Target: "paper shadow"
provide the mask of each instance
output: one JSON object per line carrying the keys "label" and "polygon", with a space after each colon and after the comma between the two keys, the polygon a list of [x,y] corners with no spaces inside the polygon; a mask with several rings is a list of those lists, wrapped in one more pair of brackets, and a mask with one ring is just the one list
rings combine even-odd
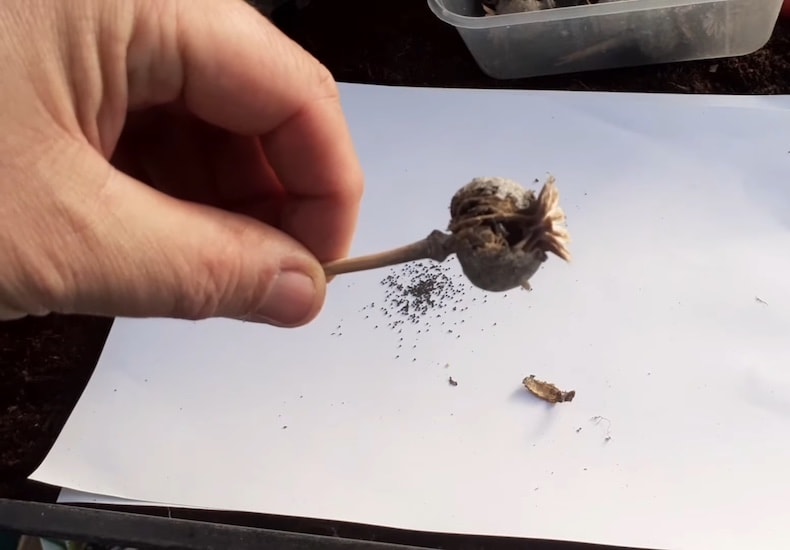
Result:
{"label": "paper shadow", "polygon": [[764,177],[758,177],[748,182],[748,188],[745,189],[752,201],[756,204],[770,217],[777,220],[783,227],[790,228],[790,187],[783,185],[784,179],[784,174],[775,172],[767,172]]}
{"label": "paper shadow", "polygon": [[740,387],[742,388],[740,392],[743,400],[753,406],[774,415],[782,416],[786,417],[790,416],[790,399],[787,392],[790,388],[780,380],[771,381],[768,377],[755,372],[747,373],[743,378],[744,380]]}
{"label": "paper shadow", "polygon": [[541,416],[534,429],[529,435],[533,437],[543,436],[547,433],[555,419],[554,410],[555,405],[542,400],[530,393],[529,391],[522,387],[522,388],[514,390],[509,399],[514,402],[520,403],[530,410]]}

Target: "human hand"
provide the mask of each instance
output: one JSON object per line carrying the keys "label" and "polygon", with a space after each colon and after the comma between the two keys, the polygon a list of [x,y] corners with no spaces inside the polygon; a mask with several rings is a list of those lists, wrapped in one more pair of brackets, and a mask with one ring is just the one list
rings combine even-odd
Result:
{"label": "human hand", "polygon": [[241,0],[6,0],[0,3],[0,193],[0,320],[58,312],[117,316],[199,318],[222,316],[294,327],[308,322],[320,312],[327,284],[320,263],[348,254],[363,190],[363,177],[342,112],[335,83],[326,69]]}

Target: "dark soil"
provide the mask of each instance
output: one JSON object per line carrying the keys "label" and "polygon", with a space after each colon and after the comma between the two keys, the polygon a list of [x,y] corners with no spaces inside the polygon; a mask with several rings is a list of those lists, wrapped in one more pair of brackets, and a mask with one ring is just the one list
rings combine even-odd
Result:
{"label": "dark soil", "polygon": [[111,320],[91,317],[50,315],[42,318],[29,318],[12,322],[0,322],[0,497],[28,498],[38,500],[37,496],[49,496],[51,494],[24,480],[43,459],[54,441],[88,381],[110,328]]}
{"label": "dark soil", "polygon": [[[340,81],[394,85],[631,91],[650,92],[759,94],[790,93],[790,24],[780,21],[769,44],[756,54],[739,58],[512,81],[495,81],[481,74],[455,30],[435,19],[424,0],[375,1],[371,0],[313,0],[302,10],[286,6],[273,16],[276,24],[325,64]],[[105,319],[53,315],[0,324],[0,497],[53,500],[56,492],[25,480],[42,461],[78,399],[93,370],[112,321]]]}

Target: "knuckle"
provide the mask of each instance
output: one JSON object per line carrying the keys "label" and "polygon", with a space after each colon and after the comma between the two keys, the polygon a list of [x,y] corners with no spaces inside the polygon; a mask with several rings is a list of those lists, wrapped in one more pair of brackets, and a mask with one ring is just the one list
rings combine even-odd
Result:
{"label": "knuckle", "polygon": [[175,297],[173,308],[173,316],[191,320],[201,320],[218,315],[222,305],[221,297],[225,292],[231,278],[232,265],[226,261],[221,249],[215,249],[212,254],[200,253],[198,258],[185,261],[185,272],[183,277],[179,277],[173,282],[175,286],[171,294]]}
{"label": "knuckle", "polygon": [[44,315],[50,312],[72,313],[74,309],[73,290],[72,278],[62,269],[58,268],[50,254],[28,253],[17,257],[21,269],[19,274],[16,278],[18,287],[10,293],[15,295],[16,309],[22,309],[31,315]]}
{"label": "knuckle", "polygon": [[362,201],[365,191],[365,176],[364,171],[360,163],[354,163],[348,172],[346,185],[349,198],[357,205]]}
{"label": "knuckle", "polygon": [[53,269],[45,269],[35,270],[29,280],[33,295],[38,298],[32,303],[30,308],[32,314],[45,314],[52,311],[63,313],[71,313],[76,311],[72,299],[72,286],[67,282],[67,278]]}
{"label": "knuckle", "polygon": [[340,99],[340,94],[339,87],[331,71],[322,63],[316,60],[316,75],[318,84],[318,88],[321,92],[323,97],[330,99]]}

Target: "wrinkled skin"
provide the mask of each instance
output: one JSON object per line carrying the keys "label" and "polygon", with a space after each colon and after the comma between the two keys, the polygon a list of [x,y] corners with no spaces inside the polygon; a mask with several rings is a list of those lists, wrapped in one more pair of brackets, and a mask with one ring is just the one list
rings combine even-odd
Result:
{"label": "wrinkled skin", "polygon": [[193,319],[221,316],[295,327],[313,320],[323,305],[327,283],[319,262],[345,257],[352,242],[364,181],[339,102],[337,86],[327,70],[242,0],[4,0],[0,5],[0,105],[0,307],[0,320],[56,312],[124,316],[157,316]]}

